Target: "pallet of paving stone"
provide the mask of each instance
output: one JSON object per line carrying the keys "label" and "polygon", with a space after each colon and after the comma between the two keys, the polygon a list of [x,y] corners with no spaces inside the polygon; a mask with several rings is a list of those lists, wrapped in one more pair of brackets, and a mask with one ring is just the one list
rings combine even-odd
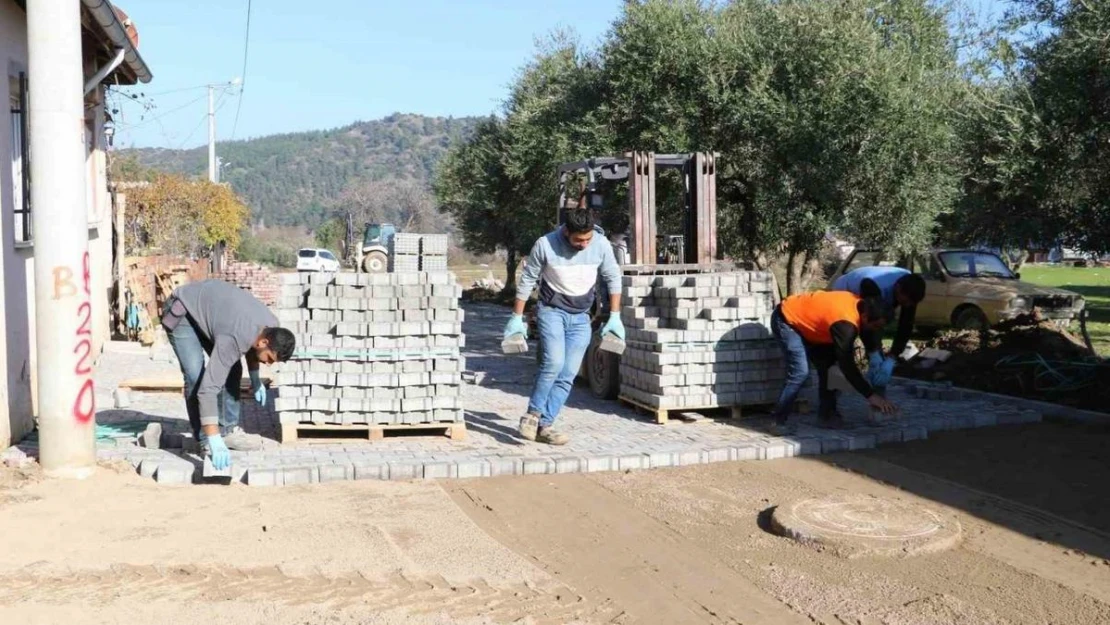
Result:
{"label": "pallet of paving stone", "polygon": [[347,441],[364,439],[370,441],[382,440],[386,438],[405,436],[444,436],[454,441],[464,440],[466,436],[465,422],[436,422],[438,423],[348,425],[301,423],[281,423],[281,443],[286,444],[298,442],[307,443],[333,443],[337,441]]}
{"label": "pallet of paving stone", "polygon": [[781,389],[783,370],[781,350],[772,337],[769,326],[775,303],[773,276],[767,272],[743,270],[715,271],[693,266],[680,271],[626,274],[622,280],[622,319],[626,327],[626,350],[620,361],[621,396],[624,401],[654,415],[659,423],[665,423],[673,412],[725,409],[738,416],[742,407],[774,403]]}
{"label": "pallet of paving stone", "polygon": [[[316,275],[284,277],[278,318],[296,335],[298,346],[291,360],[276,366],[274,376],[278,391],[274,406],[283,428],[300,426],[368,428],[378,426],[423,426],[441,429],[463,422],[461,399],[462,374],[466,365],[460,350],[466,345],[462,325],[464,314],[459,305],[461,289],[450,272],[375,274],[342,273],[322,278]],[[402,251],[419,250],[420,238],[400,237]]]}

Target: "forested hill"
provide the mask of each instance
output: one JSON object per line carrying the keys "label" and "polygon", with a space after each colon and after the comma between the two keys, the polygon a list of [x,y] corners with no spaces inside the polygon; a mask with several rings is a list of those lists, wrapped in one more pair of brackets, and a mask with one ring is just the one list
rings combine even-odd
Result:
{"label": "forested hill", "polygon": [[[313,228],[320,223],[328,207],[353,182],[391,178],[430,181],[436,164],[452,143],[467,135],[480,118],[445,118],[406,114],[395,114],[380,120],[356,123],[337,129],[284,134],[218,144],[218,153],[225,164],[222,177],[251,207],[253,222],[263,221],[267,225],[303,225]],[[149,148],[120,150],[116,162],[125,163],[133,157],[144,168],[191,175],[205,175],[207,168],[207,146],[184,150]]]}

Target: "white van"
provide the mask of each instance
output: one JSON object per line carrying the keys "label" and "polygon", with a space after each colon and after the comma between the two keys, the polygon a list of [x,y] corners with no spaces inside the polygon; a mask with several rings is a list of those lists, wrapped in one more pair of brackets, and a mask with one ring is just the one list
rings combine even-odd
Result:
{"label": "white van", "polygon": [[337,272],[340,268],[340,263],[336,257],[329,251],[325,249],[305,248],[298,251],[297,271],[326,272]]}

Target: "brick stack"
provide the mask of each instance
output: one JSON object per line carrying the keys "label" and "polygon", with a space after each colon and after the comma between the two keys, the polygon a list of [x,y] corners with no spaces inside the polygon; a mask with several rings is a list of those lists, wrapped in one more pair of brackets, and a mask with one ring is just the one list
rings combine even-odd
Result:
{"label": "brick stack", "polygon": [[621,359],[621,395],[648,407],[661,409],[704,408],[772,403],[777,399],[783,376],[781,351],[769,332],[770,317],[774,307],[772,276],[768,272],[737,271],[688,275],[628,275],[623,278],[622,319],[627,329],[627,347]]}
{"label": "brick stack", "polygon": [[298,347],[292,360],[279,366],[274,378],[280,393],[274,405],[283,424],[310,423],[321,425],[462,423],[460,388],[464,360],[459,351],[466,344],[462,329],[463,312],[458,305],[461,292],[454,275],[447,272],[430,273],[364,274],[285,274],[277,314],[283,325],[296,333]]}
{"label": "brick stack", "polygon": [[429,234],[399,233],[394,236],[391,246],[390,255],[390,271],[395,273],[416,272],[447,272],[447,257],[448,239],[446,234]]}
{"label": "brick stack", "polygon": [[236,285],[249,292],[268,306],[273,306],[277,301],[280,290],[280,281],[270,269],[258,264],[246,262],[231,262],[218,278]]}

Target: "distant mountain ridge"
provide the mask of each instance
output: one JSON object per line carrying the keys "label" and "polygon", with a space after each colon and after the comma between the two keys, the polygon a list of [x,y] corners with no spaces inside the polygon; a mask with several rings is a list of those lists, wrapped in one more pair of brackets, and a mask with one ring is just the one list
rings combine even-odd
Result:
{"label": "distant mountain ridge", "polygon": [[[380,120],[357,122],[337,129],[281,134],[218,144],[218,153],[225,164],[221,177],[252,207],[252,222],[279,225],[316,227],[325,217],[326,209],[352,181],[363,179],[407,178],[430,182],[436,164],[452,143],[466,137],[481,117],[431,117],[413,114],[394,114]],[[123,158],[134,157],[142,167],[173,173],[203,176],[207,170],[207,146],[191,149],[142,148],[118,150],[117,154]]]}

